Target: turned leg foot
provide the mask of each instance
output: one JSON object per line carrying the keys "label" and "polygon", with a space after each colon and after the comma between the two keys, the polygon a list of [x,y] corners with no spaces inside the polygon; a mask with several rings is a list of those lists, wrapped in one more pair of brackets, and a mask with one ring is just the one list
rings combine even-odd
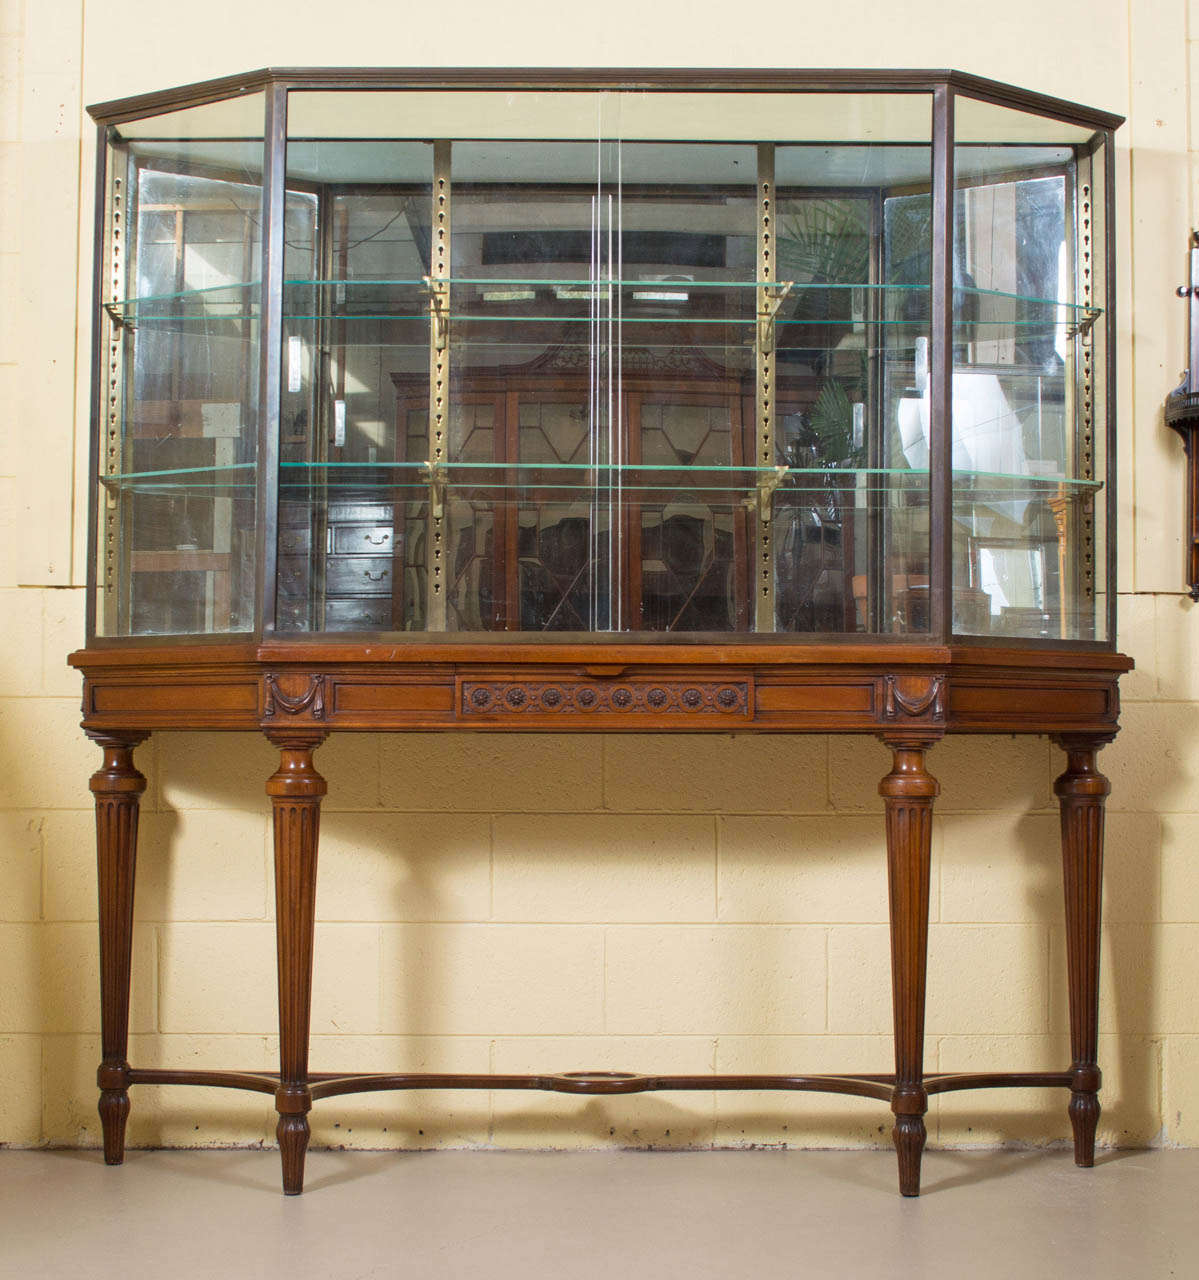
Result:
{"label": "turned leg foot", "polygon": [[277,1123],[276,1134],[281,1156],[283,1191],[285,1195],[298,1195],[303,1191],[305,1156],[310,1136],[310,1127],[306,1114],[281,1114]]}
{"label": "turned leg foot", "polygon": [[1093,1093],[1074,1092],[1071,1097],[1068,1109],[1072,1127],[1074,1144],[1074,1159],[1077,1166],[1085,1168],[1093,1167],[1094,1163],[1096,1132],[1101,1109],[1097,1096]]}
{"label": "turned leg foot", "polygon": [[923,1115],[898,1115],[896,1119],[892,1134],[897,1153],[900,1191],[903,1196],[914,1197],[920,1195],[921,1159],[926,1140],[926,1127]]}
{"label": "turned leg foot", "polygon": [[126,1125],[130,1109],[129,1095],[126,1089],[105,1089],[101,1091],[98,1107],[103,1133],[104,1160],[107,1165],[121,1165],[124,1159]]}

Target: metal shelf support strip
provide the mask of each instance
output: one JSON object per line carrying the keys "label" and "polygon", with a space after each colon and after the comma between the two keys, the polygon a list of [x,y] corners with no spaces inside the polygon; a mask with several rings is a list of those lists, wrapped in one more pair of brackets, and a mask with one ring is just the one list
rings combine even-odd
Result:
{"label": "metal shelf support strip", "polygon": [[[773,337],[777,304],[775,300],[776,261],[774,227],[774,144],[760,143],[757,150],[757,327],[755,332],[756,400],[756,466],[765,468],[775,464],[773,423],[776,381]],[[775,631],[775,603],[770,502],[762,503],[756,524],[755,555],[751,581],[754,585],[754,609],[755,629],[758,633]]]}
{"label": "metal shelf support strip", "polygon": [[[451,154],[449,141],[439,140],[434,143],[434,164],[431,256],[429,286],[429,303],[432,334],[430,353],[428,464],[431,477],[441,476],[448,455],[450,423],[449,406],[450,353],[449,330],[451,251]],[[433,632],[445,631],[447,624],[447,524],[443,504],[433,503],[430,511],[427,556],[427,591],[426,626]]]}

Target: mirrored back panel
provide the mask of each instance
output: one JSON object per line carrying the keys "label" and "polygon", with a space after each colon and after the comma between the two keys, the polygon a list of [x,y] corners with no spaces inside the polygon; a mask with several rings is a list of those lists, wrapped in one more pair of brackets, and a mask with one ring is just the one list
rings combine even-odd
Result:
{"label": "mirrored back panel", "polygon": [[[285,363],[277,627],[280,631],[395,630],[442,632],[918,632],[928,630],[929,523],[928,461],[914,468],[901,454],[897,410],[930,316],[932,96],[567,92],[367,94],[293,91],[288,99],[287,191],[312,193],[307,269],[284,280]],[[888,217],[888,201],[913,188],[925,192],[923,218]]]}

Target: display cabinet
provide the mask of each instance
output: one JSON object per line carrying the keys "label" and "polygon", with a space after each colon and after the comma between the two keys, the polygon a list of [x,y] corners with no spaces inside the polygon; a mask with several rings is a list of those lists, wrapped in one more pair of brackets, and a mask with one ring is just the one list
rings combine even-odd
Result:
{"label": "display cabinet", "polygon": [[[131,1083],[222,1083],[275,1095],[286,1191],[300,1190],[311,1102],[348,1091],[452,1086],[620,1093],[646,1089],[817,1088],[890,1102],[904,1194],[916,1194],[928,1095],[950,1089],[1037,1083],[1068,1088],[1078,1163],[1092,1162],[1099,1076],[1095,1058],[1103,780],[1094,757],[1117,730],[1117,676],[1131,665],[1114,646],[1112,138],[1117,116],[953,72],[264,71],[99,106],[92,537],[87,646],[71,659],[85,674],[84,727],[106,753],[96,777],[105,1032],[100,1082],[106,1158],[119,1163]],[[321,740],[337,730],[851,732],[878,735],[894,753],[882,783],[892,924],[896,1067],[893,1076],[677,1077],[601,1073],[508,1077],[313,1075],[306,1067]],[[279,1074],[142,1070],[125,1056],[138,773],[131,752],[151,731],[254,729],[280,748],[281,768],[266,782],[276,819],[281,1055]],[[1047,1072],[925,1076],[921,1059],[933,779],[924,756],[948,732],[1051,734],[1068,755],[1061,779],[1073,1062]]]}

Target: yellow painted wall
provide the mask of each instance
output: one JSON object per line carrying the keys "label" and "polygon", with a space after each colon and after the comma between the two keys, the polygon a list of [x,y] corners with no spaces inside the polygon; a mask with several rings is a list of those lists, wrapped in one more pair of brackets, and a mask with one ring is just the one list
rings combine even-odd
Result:
{"label": "yellow painted wall", "polygon": [[[78,681],[63,659],[82,639],[92,141],[82,104],[272,64],[952,66],[1127,114],[1119,158],[1121,644],[1139,663],[1124,687],[1124,733],[1101,759],[1114,784],[1110,809],[1101,1054],[1107,1075],[1101,1137],[1107,1143],[1199,1142],[1199,613],[1180,593],[1180,446],[1162,422],[1161,404],[1184,362],[1184,305],[1173,297],[1193,219],[1199,0],[911,0],[832,5],[766,0],[741,8],[695,0],[616,0],[577,9],[554,0],[447,0],[436,7],[341,1],[0,0],[0,944],[0,1143],[95,1144],[94,1068],[99,1056],[92,825],[86,780],[99,758],[78,732]],[[313,1051],[315,1069],[758,1071],[888,1069],[890,1019],[879,779],[888,757],[872,740],[591,738],[344,737],[317,754],[331,787],[324,814]],[[146,774],[130,1055],[141,1064],[271,1066],[274,1047],[272,912],[265,782],[275,758],[261,738],[161,735],[138,752]],[[931,1070],[1066,1065],[1063,933],[1051,782],[1061,763],[1046,741],[999,739],[941,744],[929,758],[944,787],[935,826],[927,1064]],[[315,1141],[353,1145],[860,1144],[886,1141],[886,1110],[858,1100],[725,1094],[588,1100],[556,1095],[376,1095],[317,1106]],[[136,1089],[130,1138],[141,1145],[270,1142],[275,1120],[265,1097]],[[1032,1092],[958,1095],[935,1104],[930,1130],[943,1143],[1065,1138],[1064,1096]]]}

